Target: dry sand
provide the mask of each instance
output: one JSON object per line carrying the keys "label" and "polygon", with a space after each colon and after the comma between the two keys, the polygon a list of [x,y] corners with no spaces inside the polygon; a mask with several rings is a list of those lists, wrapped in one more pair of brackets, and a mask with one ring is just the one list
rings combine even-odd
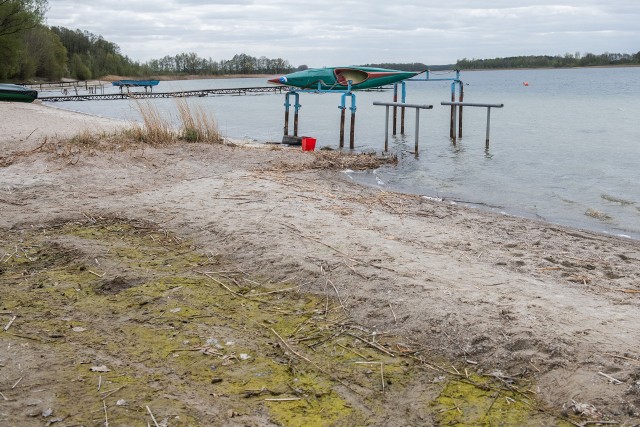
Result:
{"label": "dry sand", "polygon": [[[43,105],[1,104],[0,144],[2,157],[15,156],[0,169],[0,231],[62,219],[113,214],[152,221],[233,262],[237,269],[278,280],[294,277],[309,292],[323,292],[326,272],[355,319],[377,331],[409,337],[423,348],[470,368],[510,376],[527,375],[534,380],[538,396],[556,412],[575,404],[591,404],[603,419],[627,426],[640,424],[640,242],[452,205],[415,196],[387,192],[354,184],[343,172],[326,170],[274,171],[281,162],[304,164],[314,155],[297,151],[189,144],[66,158],[34,150],[42,144],[44,136],[69,136],[83,129],[113,129],[123,123],[61,111]],[[27,399],[10,386],[16,378],[9,375],[21,339],[0,331],[0,391],[12,399]],[[11,411],[8,419],[20,420],[21,407],[6,407],[0,397],[0,422]],[[0,256],[9,251],[0,237]]]}

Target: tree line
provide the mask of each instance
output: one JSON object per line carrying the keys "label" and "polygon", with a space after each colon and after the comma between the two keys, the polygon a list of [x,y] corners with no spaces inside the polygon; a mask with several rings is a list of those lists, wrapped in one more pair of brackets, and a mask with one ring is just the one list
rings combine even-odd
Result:
{"label": "tree line", "polygon": [[523,68],[576,67],[601,66],[640,65],[640,52],[633,54],[611,53],[596,54],[588,53],[583,54],[576,52],[575,54],[567,53],[562,56],[558,55],[554,56],[526,56],[508,57],[488,59],[464,59],[456,61],[455,68],[460,69],[488,69]]}
{"label": "tree line", "polygon": [[[182,53],[140,63],[123,55],[118,45],[90,32],[43,25],[48,4],[47,0],[0,0],[0,80],[14,80],[26,82],[36,77],[58,82],[63,77],[84,80],[111,75],[138,77],[158,76],[252,74],[279,74],[294,71],[290,63],[282,58],[270,59],[263,56],[258,58],[244,54],[234,55],[231,59],[218,61],[199,57],[196,53]],[[460,59],[454,65],[428,66],[430,70],[457,68],[463,69],[527,68],[630,65],[640,65],[640,52],[635,54],[605,53],[598,55],[590,53],[582,54],[578,53],[568,53],[563,56],[523,56],[487,59]],[[383,63],[367,65],[409,71],[422,71],[428,67],[421,63]],[[300,65],[297,70],[307,69],[307,65]]]}
{"label": "tree line", "polygon": [[244,54],[240,54],[234,55],[231,59],[216,61],[211,58],[207,59],[199,57],[196,53],[183,53],[173,56],[166,56],[160,59],[154,59],[147,62],[144,65],[146,72],[157,75],[216,75],[239,74],[270,74],[287,73],[291,72],[293,68],[288,61],[280,58],[272,59],[263,56],[259,58]]}
{"label": "tree line", "polygon": [[289,62],[281,58],[270,59],[263,56],[258,58],[243,54],[237,54],[232,59],[219,61],[201,58],[195,53],[184,53],[144,62],[134,61],[122,53],[118,45],[105,40],[102,36],[78,29],[73,30],[62,27],[49,27],[44,24],[44,18],[48,5],[47,0],[0,0],[0,80],[11,80],[25,82],[37,77],[57,82],[64,77],[83,80],[112,75],[137,77],[194,75],[259,74],[289,73],[294,70]]}

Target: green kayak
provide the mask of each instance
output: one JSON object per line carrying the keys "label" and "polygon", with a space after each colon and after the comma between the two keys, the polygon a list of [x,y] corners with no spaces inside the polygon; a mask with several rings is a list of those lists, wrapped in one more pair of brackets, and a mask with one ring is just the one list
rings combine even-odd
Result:
{"label": "green kayak", "polygon": [[29,103],[34,101],[38,97],[38,92],[34,90],[22,86],[11,84],[0,84],[0,101],[15,102],[25,102]]}
{"label": "green kayak", "polygon": [[419,72],[411,72],[379,68],[350,66],[351,67],[333,67],[312,69],[296,72],[268,80],[269,84],[270,83],[312,90],[316,89],[324,91],[331,90],[343,91],[348,88],[349,80],[351,83],[351,89],[356,90],[373,88],[391,84],[413,77],[421,73]]}

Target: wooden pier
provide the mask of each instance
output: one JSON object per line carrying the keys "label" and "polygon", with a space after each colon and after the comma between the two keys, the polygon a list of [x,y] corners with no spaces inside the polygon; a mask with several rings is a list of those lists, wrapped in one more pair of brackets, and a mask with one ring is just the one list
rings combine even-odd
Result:
{"label": "wooden pier", "polygon": [[221,95],[243,95],[261,93],[268,93],[281,94],[289,91],[289,87],[283,86],[268,86],[266,87],[228,88],[214,89],[206,89],[185,91],[169,92],[131,92],[107,94],[85,94],[52,96],[45,96],[37,98],[43,101],[48,102],[77,101],[104,100],[148,99],[151,98],[170,98],[193,97],[203,97]]}

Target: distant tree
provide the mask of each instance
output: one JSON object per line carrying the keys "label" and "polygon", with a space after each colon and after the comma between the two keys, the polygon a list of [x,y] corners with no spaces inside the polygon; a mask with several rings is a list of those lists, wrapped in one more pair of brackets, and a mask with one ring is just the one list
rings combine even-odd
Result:
{"label": "distant tree", "polygon": [[301,65],[296,68],[296,71],[304,71],[310,68],[306,65]]}
{"label": "distant tree", "polygon": [[91,72],[88,66],[84,63],[82,58],[80,54],[76,53],[71,57],[70,68],[70,75],[74,78],[80,80],[87,80],[92,78]]}
{"label": "distant tree", "polygon": [[0,0],[0,78],[4,79],[11,78],[15,78],[21,71],[28,71],[32,66],[27,67],[21,59],[27,54],[24,43],[23,37],[25,32],[36,27],[43,21],[43,17],[47,7],[47,0]]}
{"label": "distant tree", "polygon": [[469,60],[465,58],[457,61],[456,68],[463,69],[484,69],[507,68],[525,68],[548,67],[565,67],[588,66],[622,65],[633,64],[640,64],[640,59],[635,55],[606,52],[598,55],[590,53],[581,54],[579,51],[574,54],[567,53],[563,56],[545,56],[541,55],[537,56],[524,56],[488,59],[473,59]]}
{"label": "distant tree", "polygon": [[24,43],[28,55],[23,55],[20,73],[21,79],[25,81],[35,76],[44,77],[52,81],[59,80],[67,73],[67,55],[66,50],[57,36],[45,26],[40,25],[24,33]]}
{"label": "distant tree", "polygon": [[48,5],[47,0],[0,0],[0,38],[15,35],[30,29],[34,28],[43,21],[44,14]]}
{"label": "distant tree", "polygon": [[174,56],[166,56],[161,59],[153,59],[140,66],[150,73],[157,75],[180,74],[205,75],[246,74],[270,74],[288,72],[293,70],[289,62],[280,58],[274,59],[270,59],[263,56],[259,58],[254,57],[243,53],[234,55],[231,59],[227,60],[214,61],[211,58],[205,59],[198,57],[196,53],[181,53]]}
{"label": "distant tree", "polygon": [[379,63],[377,64],[367,64],[364,66],[392,69],[404,71],[425,71],[428,67],[427,65],[420,63]]}

